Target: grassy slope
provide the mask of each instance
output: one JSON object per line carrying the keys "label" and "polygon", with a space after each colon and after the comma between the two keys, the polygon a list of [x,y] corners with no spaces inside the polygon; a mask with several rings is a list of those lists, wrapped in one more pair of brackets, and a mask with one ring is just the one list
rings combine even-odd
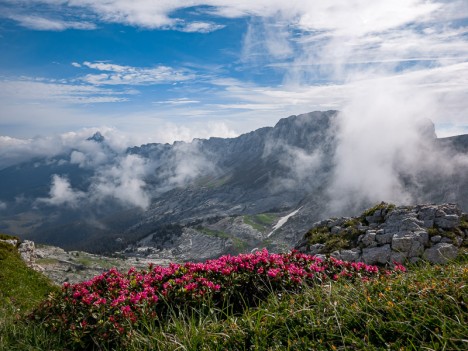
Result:
{"label": "grassy slope", "polygon": [[[0,350],[42,350],[55,349],[50,346],[49,340],[53,343],[55,338],[50,336],[39,326],[28,326],[19,320],[28,313],[51,292],[57,289],[45,276],[27,267],[25,263],[21,260],[16,248],[11,245],[4,243],[0,243]],[[2,235],[2,239],[7,239],[6,235]]]}
{"label": "grassy slope", "polygon": [[[382,279],[374,282],[360,283],[339,282],[307,289],[302,294],[273,296],[255,309],[246,310],[242,315],[233,315],[220,311],[202,315],[174,316],[164,326],[155,326],[148,323],[146,332],[136,331],[124,350],[333,350],[421,350],[468,350],[468,308],[468,254],[463,254],[457,261],[445,266],[422,264],[410,268],[409,272],[398,277]],[[49,292],[54,289],[46,279],[26,267],[12,249],[2,245],[0,249],[1,256],[0,313],[0,350],[65,350],[59,336],[50,334],[39,325],[28,324],[15,316],[26,313]]]}
{"label": "grassy slope", "polygon": [[351,284],[343,281],[307,289],[302,294],[274,296],[257,308],[248,310],[238,316],[228,315],[223,318],[216,314],[205,316],[191,316],[185,322],[176,317],[163,327],[149,327],[146,333],[137,332],[127,349],[132,350],[321,350],[468,350],[468,285],[468,259],[466,254],[457,261],[444,267],[425,264],[411,267],[409,273],[393,278],[386,278],[373,282]]}

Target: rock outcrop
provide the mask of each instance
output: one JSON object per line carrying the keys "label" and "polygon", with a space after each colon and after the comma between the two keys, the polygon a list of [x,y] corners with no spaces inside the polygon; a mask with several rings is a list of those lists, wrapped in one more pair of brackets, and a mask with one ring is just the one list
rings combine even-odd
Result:
{"label": "rock outcrop", "polygon": [[386,264],[410,262],[416,262],[421,259],[434,263],[442,264],[456,257],[461,247],[468,247],[468,215],[463,213],[456,204],[401,206],[397,206],[382,203],[362,213],[361,217],[353,218],[346,217],[328,219],[315,223],[313,227],[295,247],[300,251],[313,254],[327,254],[340,259],[350,261],[360,261],[370,264]]}
{"label": "rock outcrop", "polygon": [[140,269],[146,269],[150,263],[157,265],[168,265],[171,261],[162,259],[129,258],[121,257],[119,258],[96,255],[80,251],[72,251],[68,252],[58,247],[42,245],[36,245],[33,241],[27,240],[21,241],[17,239],[0,239],[0,242],[8,244],[16,247],[21,258],[29,267],[44,274],[52,281],[56,284],[60,285],[66,282],[72,283],[76,283],[88,280],[114,267],[123,272],[128,270],[133,267]]}

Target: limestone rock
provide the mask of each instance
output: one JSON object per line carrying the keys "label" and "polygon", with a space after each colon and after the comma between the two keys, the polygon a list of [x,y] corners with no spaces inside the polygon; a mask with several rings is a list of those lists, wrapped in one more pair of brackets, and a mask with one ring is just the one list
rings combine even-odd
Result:
{"label": "limestone rock", "polygon": [[377,232],[377,234],[375,238],[376,242],[380,245],[386,244],[390,244],[395,234],[396,233],[381,233]]}
{"label": "limestone rock", "polygon": [[373,247],[377,246],[377,242],[375,240],[376,236],[376,232],[372,230],[368,230],[366,234],[362,237],[361,241],[365,246],[366,247]]}
{"label": "limestone rock", "polygon": [[[443,263],[457,255],[459,246],[466,245],[467,230],[459,226],[464,215],[458,206],[454,204],[444,204],[440,205],[424,204],[424,205],[392,207],[393,211],[386,209],[378,209],[371,215],[363,216],[355,218],[337,219],[321,221],[321,225],[326,225],[334,232],[352,234],[349,238],[347,249],[336,251],[331,255],[343,260],[355,261],[360,260],[370,264],[385,264],[395,262],[402,263],[406,261],[416,262],[422,258],[435,263]],[[305,243],[301,243],[300,249],[314,254],[321,253],[322,246],[316,244],[313,249]]]}
{"label": "limestone rock", "polygon": [[362,260],[367,264],[385,264],[391,261],[390,260],[390,259],[392,251],[390,246],[391,245],[387,244],[386,245],[378,247],[368,248],[364,248],[362,252]]}
{"label": "limestone rock", "polygon": [[444,243],[439,243],[426,250],[423,255],[423,258],[429,261],[429,262],[441,264],[445,263],[450,260],[455,258],[458,253],[457,247],[452,244]]}
{"label": "limestone rock", "polygon": [[19,246],[18,248],[18,252],[19,252],[21,257],[28,265],[32,265],[34,264],[35,256],[35,246],[34,242],[28,240],[24,240]]}
{"label": "limestone rock", "polygon": [[407,233],[398,233],[392,237],[392,248],[394,251],[401,252],[406,252],[410,251],[412,245],[413,239],[413,235],[412,237],[411,232]]}
{"label": "limestone rock", "polygon": [[337,251],[337,252],[331,255],[336,258],[344,261],[355,262],[359,261],[359,260],[361,256],[361,249],[357,248],[353,248],[355,249]]}

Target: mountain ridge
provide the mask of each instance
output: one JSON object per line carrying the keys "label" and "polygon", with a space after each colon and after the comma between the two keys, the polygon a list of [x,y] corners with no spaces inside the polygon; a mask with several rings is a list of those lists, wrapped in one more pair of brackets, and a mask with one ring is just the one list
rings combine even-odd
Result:
{"label": "mountain ridge", "polygon": [[[194,238],[208,246],[220,246],[219,253],[250,249],[262,243],[272,249],[291,246],[315,221],[333,214],[331,192],[337,165],[336,151],[340,144],[340,135],[343,118],[337,110],[322,112],[318,111],[281,119],[274,127],[265,127],[234,138],[195,139],[190,143],[176,142],[171,145],[154,143],[129,148],[122,154],[107,153],[108,158],[100,163],[80,149],[50,160],[35,161],[36,167],[31,163],[25,163],[29,170],[23,177],[39,180],[35,191],[28,188],[36,197],[18,202],[11,199],[21,197],[20,186],[0,185],[0,198],[13,188],[17,189],[7,202],[6,214],[0,222],[0,229],[37,241],[82,250],[90,248],[96,252],[123,250],[150,236],[154,239],[154,247],[162,247],[171,252],[167,258],[177,259]],[[463,209],[468,208],[468,180],[458,168],[449,176],[439,171],[434,177],[429,166],[409,173],[406,169],[398,170],[396,179],[417,202],[459,202]],[[423,121],[420,127],[420,141],[428,151],[435,150],[442,156],[434,161],[437,168],[451,156],[466,157],[465,136],[436,139],[432,122]],[[353,215],[372,203],[372,199],[358,196],[354,203],[342,204],[341,215]],[[56,175],[68,192],[69,198],[53,198],[52,188],[43,180]],[[282,228],[267,238],[276,221],[299,209]],[[92,150],[106,155],[106,140],[97,143],[92,139]],[[9,180],[22,170],[13,166],[0,171],[0,179],[9,173]],[[143,205],[131,206],[125,202],[129,198],[136,204],[143,201]],[[258,220],[262,215],[270,218],[269,224]],[[35,170],[40,170],[46,175],[36,178]]]}

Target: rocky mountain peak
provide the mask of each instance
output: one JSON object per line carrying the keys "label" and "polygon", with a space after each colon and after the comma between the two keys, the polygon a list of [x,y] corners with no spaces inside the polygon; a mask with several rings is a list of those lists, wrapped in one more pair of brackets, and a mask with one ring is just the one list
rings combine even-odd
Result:
{"label": "rocky mountain peak", "polygon": [[91,141],[98,142],[96,143],[101,143],[105,141],[105,137],[98,131],[92,136],[86,139],[86,140]]}

